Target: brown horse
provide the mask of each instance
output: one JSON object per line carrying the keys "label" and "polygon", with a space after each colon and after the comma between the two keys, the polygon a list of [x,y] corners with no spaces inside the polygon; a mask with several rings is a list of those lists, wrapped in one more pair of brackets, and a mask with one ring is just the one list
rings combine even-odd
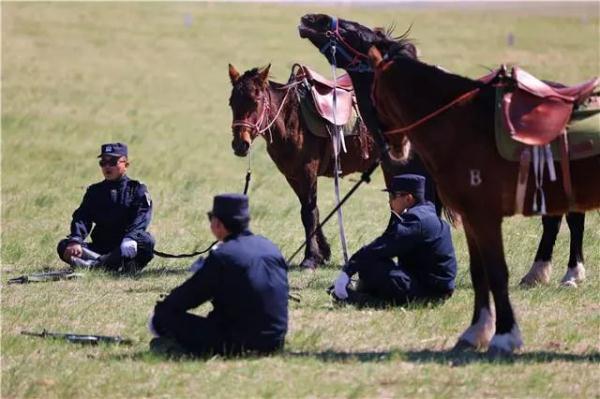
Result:
{"label": "brown horse", "polygon": [[[299,27],[300,36],[309,40],[327,59],[331,64],[346,70],[352,81],[361,115],[367,127],[384,153],[386,140],[383,134],[385,128],[377,117],[371,95],[374,78],[374,72],[366,55],[367,49],[360,49],[366,53],[355,53],[347,46],[347,42],[340,40],[342,34],[349,35],[345,28],[353,29],[352,25],[345,23],[343,27],[337,25],[337,18],[324,15],[309,15],[302,18],[302,23]],[[550,283],[552,252],[561,222],[562,216],[543,215],[542,220],[543,231],[534,260],[529,272],[521,279],[521,285],[527,287]],[[570,253],[566,273],[560,282],[562,286],[577,287],[585,278],[585,272],[583,252],[584,213],[571,212],[565,215],[570,231]],[[377,29],[372,32],[372,36],[365,41],[366,45],[378,44],[379,49],[387,53],[392,50],[397,53],[401,53],[410,58],[417,59],[417,50],[409,40],[393,40],[389,31]],[[406,170],[412,166],[412,170],[403,173],[417,173],[427,177],[429,186],[427,188],[430,192],[435,193],[433,182],[421,162],[418,154],[412,154],[412,158],[402,167]],[[438,213],[441,207],[440,201],[434,196]],[[447,214],[450,222],[455,215]],[[332,33],[338,31],[339,36]],[[383,160],[385,168],[385,156]]]}
{"label": "brown horse", "polygon": [[[333,177],[334,167],[332,145],[331,139],[316,136],[309,131],[300,113],[300,104],[295,92],[295,86],[273,82],[268,79],[270,65],[262,69],[256,68],[246,71],[242,76],[233,66],[229,64],[229,74],[233,87],[229,102],[233,115],[232,131],[233,135],[232,147],[235,155],[243,157],[247,155],[254,140],[259,136],[263,136],[267,144],[267,152],[296,194],[301,204],[301,218],[304,226],[307,242],[304,258],[300,265],[307,268],[313,268],[329,259],[331,254],[330,247],[321,229],[312,235],[319,223],[319,210],[317,204],[317,176]],[[347,152],[340,153],[340,167],[343,175],[367,170],[378,159],[379,154],[363,125],[360,121],[359,134],[347,137],[346,142]]]}
{"label": "brown horse", "polygon": [[[515,197],[519,164],[503,160],[497,151],[494,139],[495,88],[490,85],[448,73],[407,56],[401,50],[408,39],[393,41],[357,23],[339,19],[336,32],[331,30],[332,18],[325,16],[308,15],[302,18],[302,26],[308,31],[330,33],[326,36],[338,35],[358,59],[368,60],[377,67],[373,98],[377,114],[383,125],[396,131],[424,118],[469,92],[474,94],[408,131],[387,135],[391,145],[402,146],[408,137],[434,179],[443,202],[461,214],[466,234],[470,257],[470,269],[475,295],[473,318],[471,324],[459,339],[456,349],[489,347],[490,352],[510,352],[522,346],[521,336],[509,298],[508,289],[508,272],[503,249],[501,226],[503,217],[515,214]],[[570,210],[583,211],[600,207],[600,184],[594,184],[600,171],[600,155],[570,163],[575,204],[570,208],[560,175],[556,181],[544,180],[548,214],[564,214]],[[523,214],[532,215],[534,187],[528,183]],[[496,317],[490,305],[490,290],[494,300]],[[381,52],[386,52],[388,61],[382,61]]]}

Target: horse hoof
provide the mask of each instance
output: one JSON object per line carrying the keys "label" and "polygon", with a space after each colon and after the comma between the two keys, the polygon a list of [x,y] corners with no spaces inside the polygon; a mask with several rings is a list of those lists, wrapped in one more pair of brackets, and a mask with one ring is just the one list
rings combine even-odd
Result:
{"label": "horse hoof", "polygon": [[304,270],[308,270],[313,271],[317,268],[318,264],[317,262],[311,259],[307,258],[308,259],[304,259],[300,264],[300,267]]}
{"label": "horse hoof", "polygon": [[578,284],[573,280],[569,280],[561,282],[560,286],[566,288],[571,288],[575,289],[578,288]]}
{"label": "horse hoof", "polygon": [[574,267],[568,268],[567,272],[561,281],[561,286],[571,288],[577,288],[579,284],[585,280],[585,266],[580,262]]}
{"label": "horse hoof", "polygon": [[477,347],[471,343],[465,340],[461,339],[459,339],[455,345],[451,350],[452,353],[460,353],[465,352],[476,351]]}
{"label": "horse hoof", "polygon": [[489,345],[488,354],[497,354],[502,353],[511,354],[522,347],[523,343],[518,325],[515,324],[509,333],[499,334],[494,335]]}
{"label": "horse hoof", "polygon": [[550,262],[540,261],[535,261],[532,266],[528,273],[522,278],[519,284],[521,287],[526,288],[534,287],[538,285],[547,285],[550,281],[550,277],[552,266]]}
{"label": "horse hoof", "polygon": [[504,348],[500,348],[495,346],[490,346],[487,351],[486,353],[489,358],[496,359],[509,359],[513,357],[513,352]]}

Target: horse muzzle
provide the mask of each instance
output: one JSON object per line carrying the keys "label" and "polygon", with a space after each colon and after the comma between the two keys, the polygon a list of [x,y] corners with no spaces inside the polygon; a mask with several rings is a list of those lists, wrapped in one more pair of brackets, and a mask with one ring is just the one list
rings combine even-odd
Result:
{"label": "horse muzzle", "polygon": [[233,140],[231,145],[235,155],[240,157],[244,157],[248,154],[250,146],[250,143],[244,140]]}

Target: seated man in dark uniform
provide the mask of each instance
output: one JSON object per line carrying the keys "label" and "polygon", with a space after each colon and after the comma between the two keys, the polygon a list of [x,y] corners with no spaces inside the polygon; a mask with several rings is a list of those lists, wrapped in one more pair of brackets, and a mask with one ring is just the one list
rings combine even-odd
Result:
{"label": "seated man in dark uniform", "polygon": [[[157,303],[149,322],[150,331],[157,337],[150,344],[152,350],[169,353],[169,349],[201,356],[217,354],[224,355],[238,355],[247,352],[266,354],[282,349],[288,325],[288,292],[287,263],[278,248],[268,239],[250,232],[248,197],[240,194],[223,194],[215,197],[212,211],[208,213],[211,231],[221,243],[213,249],[205,260],[199,259],[193,266],[196,271],[192,277],[176,288],[163,300]],[[213,309],[206,318],[187,312],[208,301],[212,302]]]}
{"label": "seated man in dark uniform", "polygon": [[[152,205],[149,193],[145,185],[126,176],[127,169],[129,165],[127,145],[120,143],[102,144],[99,164],[105,179],[88,187],[81,204],[73,214],[70,235],[59,242],[57,250],[60,258],[74,267],[94,268],[101,267],[112,271],[132,272],[142,269],[153,258],[154,238],[146,230],[151,221]],[[91,231],[91,243],[83,242]]]}
{"label": "seated man in dark uniform", "polygon": [[[455,280],[457,269],[455,255],[449,225],[437,216],[433,204],[424,200],[425,177],[413,174],[394,176],[389,191],[389,202],[392,214],[388,225],[384,233],[371,243],[365,246],[352,256],[334,283],[333,294],[335,298],[351,302],[370,303],[374,302],[401,305],[415,301],[432,301],[443,300],[451,296],[455,287]],[[359,280],[356,291],[350,289],[350,298],[348,285],[351,276],[358,272]]]}

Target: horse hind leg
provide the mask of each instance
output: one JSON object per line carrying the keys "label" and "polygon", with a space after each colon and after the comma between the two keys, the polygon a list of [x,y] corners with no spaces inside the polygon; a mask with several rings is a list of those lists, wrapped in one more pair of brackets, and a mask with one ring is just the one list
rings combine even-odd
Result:
{"label": "horse hind leg", "polygon": [[479,250],[476,244],[468,224],[465,224],[465,228],[470,258],[470,272],[475,296],[474,301],[474,311],[471,324],[461,335],[453,350],[460,351],[474,349],[483,349],[487,348],[495,332],[495,316],[493,308],[490,306],[489,295],[489,286],[487,276],[485,272]]}
{"label": "horse hind leg", "polygon": [[[318,230],[316,234],[317,236],[317,240],[320,251],[322,256],[325,261],[329,261],[331,258],[331,250],[330,245],[327,240],[321,228],[318,228]],[[317,211],[317,222],[319,219],[318,212],[318,208]]]}
{"label": "horse hind leg", "polygon": [[304,258],[299,266],[309,270],[313,270],[323,262],[323,256],[321,252],[318,240],[318,232],[313,234],[319,223],[319,214],[317,204],[317,187],[316,174],[305,171],[294,178],[286,177],[290,185],[296,194],[301,204],[301,217],[305,232],[305,236],[306,244]]}
{"label": "horse hind leg", "polygon": [[552,267],[552,254],[561,223],[562,216],[542,216],[542,220],[543,232],[538,247],[533,264],[527,274],[520,280],[520,286],[525,288],[549,284]]}
{"label": "horse hind leg", "polygon": [[567,214],[566,218],[570,232],[570,256],[567,271],[561,282],[561,286],[577,288],[585,279],[585,270],[583,256],[583,237],[585,218],[585,213],[573,212]]}

